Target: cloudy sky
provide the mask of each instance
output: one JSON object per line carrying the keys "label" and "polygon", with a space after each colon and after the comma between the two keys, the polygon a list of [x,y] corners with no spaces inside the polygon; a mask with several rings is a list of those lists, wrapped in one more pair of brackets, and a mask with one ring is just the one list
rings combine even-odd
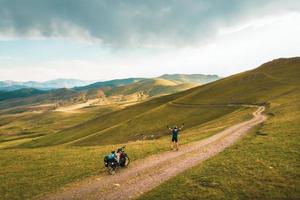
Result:
{"label": "cloudy sky", "polygon": [[166,73],[194,73],[215,74],[226,76],[255,67],[264,62],[281,57],[300,56],[300,0],[142,0],[0,0],[0,80],[36,80],[40,81],[58,78],[75,78],[87,80],[105,80],[114,78],[133,77],[141,76],[146,77],[156,76]]}

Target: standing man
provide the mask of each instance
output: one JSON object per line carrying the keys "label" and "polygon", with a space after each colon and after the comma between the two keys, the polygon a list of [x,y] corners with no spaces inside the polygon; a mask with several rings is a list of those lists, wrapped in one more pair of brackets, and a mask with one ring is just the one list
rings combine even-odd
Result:
{"label": "standing man", "polygon": [[176,125],[172,128],[171,129],[168,125],[167,127],[171,132],[172,136],[171,145],[171,150],[173,150],[174,146],[175,143],[176,149],[178,152],[178,136],[179,132],[183,129],[184,125],[184,122],[180,128],[179,129]]}

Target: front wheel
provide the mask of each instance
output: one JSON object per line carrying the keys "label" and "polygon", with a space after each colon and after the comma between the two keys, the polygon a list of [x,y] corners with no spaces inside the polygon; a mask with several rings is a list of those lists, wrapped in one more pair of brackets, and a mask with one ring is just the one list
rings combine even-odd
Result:
{"label": "front wheel", "polygon": [[115,169],[111,167],[108,167],[108,172],[110,175],[114,175],[115,173]]}
{"label": "front wheel", "polygon": [[112,175],[116,174],[115,173],[116,168],[116,164],[114,163],[109,163],[107,169],[108,169],[108,173]]}

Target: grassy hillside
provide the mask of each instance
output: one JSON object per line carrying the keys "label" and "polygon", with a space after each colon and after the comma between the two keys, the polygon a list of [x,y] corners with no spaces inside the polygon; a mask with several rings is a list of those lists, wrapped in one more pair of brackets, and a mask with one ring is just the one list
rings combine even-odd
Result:
{"label": "grassy hillside", "polygon": [[[4,200],[12,200],[35,199],[36,195],[44,194],[46,192],[52,191],[63,186],[68,183],[80,180],[89,176],[98,175],[105,172],[102,162],[103,156],[112,150],[118,148],[121,144],[117,145],[112,145],[88,147],[61,146],[57,147],[51,147],[28,149],[2,149],[0,156],[1,167],[0,186],[0,197]],[[203,139],[212,135],[232,125],[250,118],[250,113],[253,112],[253,108],[241,108],[234,112],[196,127],[188,131],[183,131],[180,137],[181,143],[183,144]],[[127,144],[126,150],[133,161],[148,156],[169,150],[169,136],[154,140],[136,141]]]}
{"label": "grassy hillside", "polygon": [[17,109],[21,106],[51,103],[57,106],[63,106],[86,102],[87,100],[101,98],[106,101],[110,102],[112,99],[107,99],[104,97],[112,97],[116,96],[115,100],[111,103],[115,103],[114,101],[140,101],[150,97],[158,96],[175,93],[181,91],[189,89],[198,85],[194,83],[179,83],[162,79],[151,79],[132,78],[128,79],[120,79],[102,82],[98,82],[87,86],[70,89],[64,88],[50,90],[46,91],[28,88],[29,89],[23,89],[12,91],[0,91],[0,112],[4,109],[17,110],[14,112],[22,112],[24,109]]}
{"label": "grassy hillside", "polygon": [[[162,131],[167,135],[166,126],[169,123],[173,124],[177,122],[182,123],[186,118],[188,116],[194,115],[194,120],[210,120],[209,114],[200,119],[196,113],[199,109],[187,109],[192,111],[185,113],[186,109],[183,109],[167,104],[181,94],[176,94],[174,95],[166,96],[162,98],[157,98],[150,101],[132,106],[125,109],[104,115],[92,120],[61,132],[49,135],[25,145],[28,147],[53,145],[66,143],[81,139],[86,140],[88,136],[93,144],[106,144],[107,141],[99,140],[95,141],[93,137],[99,137],[103,131],[105,137],[109,140],[108,143],[116,143],[129,141],[128,136],[134,137],[133,139],[141,139],[145,136],[154,135],[154,137],[161,136]],[[222,109],[216,110],[210,113],[213,115],[217,115],[223,113]],[[158,114],[163,114],[168,117],[165,119],[161,118],[157,118]],[[121,135],[117,134],[111,135],[115,131],[123,131]],[[234,110],[234,108],[225,108],[225,110],[229,112]],[[191,127],[190,122],[186,122],[188,127]],[[174,115],[167,114],[171,112],[175,112]],[[141,118],[146,120],[141,123]],[[185,115],[181,115],[183,111]],[[164,120],[164,124],[162,124],[162,120]],[[194,121],[192,125],[196,125]],[[76,144],[80,144],[78,140]],[[173,120],[178,118],[178,121]],[[192,122],[192,119],[188,120]]]}
{"label": "grassy hillside", "polygon": [[17,114],[4,114],[0,115],[0,142],[2,142],[1,146],[5,145],[2,143],[5,142],[23,139],[26,138],[32,138],[57,132],[67,128],[71,127],[89,120],[101,115],[111,112],[118,109],[117,107],[109,106],[102,106],[100,107],[88,108],[80,110],[76,113],[60,112],[44,111],[46,112],[29,112]]}
{"label": "grassy hillside", "polygon": [[[157,138],[167,134],[164,127],[168,124],[178,124],[185,122],[188,129],[234,111],[237,107],[228,107],[214,108],[204,105],[217,104],[239,103],[244,104],[256,104],[267,103],[272,99],[297,89],[299,85],[300,69],[299,71],[300,58],[292,58],[290,59],[280,59],[267,63],[256,69],[229,77],[212,83],[179,93],[154,99],[119,111],[108,114],[63,131],[40,138],[24,145],[26,147],[33,147],[72,143],[76,145],[100,145],[126,142],[150,137]],[[175,106],[169,102],[189,104],[205,104],[201,107],[185,107]],[[274,71],[269,69],[274,67]]]}
{"label": "grassy hillside", "polygon": [[152,97],[154,96],[158,96],[167,94],[171,94],[177,92],[189,89],[193,87],[198,86],[197,84],[187,83],[179,83],[172,81],[161,79],[145,79],[147,80],[143,80],[124,86],[118,87],[106,92],[107,96],[116,95],[128,95],[136,93],[140,93],[140,95],[144,95]]}
{"label": "grassy hillside", "polygon": [[4,97],[0,103],[0,111],[6,109],[10,109],[21,106],[28,105],[36,105],[49,103],[53,103],[62,104],[75,102],[79,101],[83,101],[85,99],[85,95],[83,93],[79,92],[70,89],[64,88],[60,88],[62,89],[57,89],[48,91],[44,91],[33,89],[23,89],[15,91],[5,92],[3,92]]}
{"label": "grassy hillside", "polygon": [[212,75],[196,74],[165,74],[159,77],[158,78],[184,83],[193,83],[204,84],[215,81],[222,78],[216,75]]}
{"label": "grassy hillside", "polygon": [[203,87],[199,87],[191,90],[189,94],[178,99],[175,101],[184,103],[188,102],[192,104],[207,104],[240,103],[265,103],[282,94],[291,91],[299,86],[300,68],[299,64],[300,58],[296,57],[297,58],[283,59],[278,59],[264,64],[259,68],[238,74],[229,77],[206,85]]}
{"label": "grassy hillside", "polygon": [[117,79],[106,81],[98,82],[88,85],[80,87],[75,87],[74,90],[81,91],[87,90],[100,88],[107,87],[117,87],[133,83],[145,79],[143,78],[129,78],[125,79]]}
{"label": "grassy hillside", "polygon": [[38,95],[46,93],[45,91],[37,90],[39,89],[28,88],[24,88],[22,89],[11,91],[0,91],[0,101],[7,100],[7,99],[22,98]]}
{"label": "grassy hillside", "polygon": [[[295,74],[290,72],[289,78],[279,74],[276,78],[280,77],[286,81],[297,85],[297,89],[282,94],[268,101],[269,106],[266,112],[269,113],[269,119],[263,125],[258,127],[254,130],[238,143],[216,156],[168,181],[141,197],[140,199],[146,200],[155,199],[213,199],[296,199],[300,199],[300,173],[299,169],[300,155],[300,149],[299,145],[300,137],[300,83],[299,76],[289,79]],[[265,66],[259,70],[265,71],[270,65]]]}
{"label": "grassy hillside", "polygon": [[[210,104],[242,103],[265,103],[268,107],[269,119],[264,125],[244,138],[241,142],[217,156],[171,180],[142,197],[146,199],[223,199],[227,197],[231,199],[299,199],[299,140],[300,82],[299,78],[300,58],[294,58],[290,59],[279,59],[263,65],[259,68],[223,79],[216,82],[174,94],[157,98],[116,111],[106,111],[100,116],[95,113],[94,117],[89,120],[87,115],[84,123],[80,123],[80,115],[75,118],[51,116],[46,120],[39,121],[39,116],[30,118],[31,124],[26,124],[30,130],[36,121],[48,134],[37,139],[27,141],[21,141],[22,148],[15,147],[10,149],[1,149],[0,199],[32,199],[37,195],[54,190],[68,183],[103,172],[102,157],[111,150],[122,144],[127,143],[128,152],[133,160],[169,150],[169,136],[164,136],[167,132],[165,124],[171,125],[186,122],[186,129],[182,133],[180,140],[183,144],[202,139],[218,132],[229,126],[248,119],[254,108],[224,107],[211,107]],[[48,127],[42,125],[53,126],[58,128],[69,123],[63,120],[74,120],[76,126],[59,131],[49,131]],[[0,142],[0,147],[7,142],[17,142],[20,140],[13,140],[13,136],[20,137],[21,135],[10,135],[12,140]],[[3,125],[9,128],[9,124],[2,118]],[[181,103],[185,106],[175,105],[170,102]],[[200,104],[196,106],[186,106],[187,104]],[[44,147],[27,149],[25,147]],[[243,84],[244,80],[249,85]],[[50,145],[63,144],[59,146]]]}

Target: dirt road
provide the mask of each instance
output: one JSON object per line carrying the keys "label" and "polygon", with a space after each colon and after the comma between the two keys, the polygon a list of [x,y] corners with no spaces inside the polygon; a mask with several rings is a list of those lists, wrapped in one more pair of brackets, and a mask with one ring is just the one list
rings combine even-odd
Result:
{"label": "dirt road", "polygon": [[40,199],[86,199],[93,200],[110,199],[108,200],[119,199],[117,200],[136,198],[141,195],[141,194],[150,190],[179,173],[184,171],[217,154],[234,143],[250,129],[266,120],[266,116],[261,113],[266,109],[262,106],[255,106],[259,108],[253,113],[253,118],[249,120],[230,127],[225,130],[210,137],[182,147],[178,152],[171,151],[156,155],[151,156],[142,160],[137,161],[131,164],[127,169],[119,171],[116,175],[112,176],[106,175],[90,178],[81,182],[73,184],[55,193]]}

